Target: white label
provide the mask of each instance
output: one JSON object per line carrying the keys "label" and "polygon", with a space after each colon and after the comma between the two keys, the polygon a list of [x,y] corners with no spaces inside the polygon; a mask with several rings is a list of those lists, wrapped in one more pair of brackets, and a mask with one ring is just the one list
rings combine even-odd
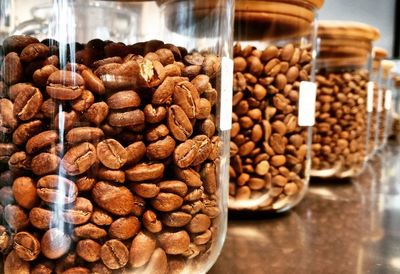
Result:
{"label": "white label", "polygon": [[386,110],[390,110],[391,106],[392,98],[392,91],[389,89],[387,89],[385,95],[385,102],[384,106]]}
{"label": "white label", "polygon": [[298,105],[299,113],[298,122],[299,126],[313,126],[315,123],[315,113],[316,99],[317,87],[316,83],[305,81],[300,82],[299,101],[299,107]]}
{"label": "white label", "polygon": [[221,80],[221,96],[220,119],[220,130],[230,130],[232,123],[232,110],[233,76],[233,71],[234,66],[233,64],[233,60],[227,57],[223,57],[221,66],[223,76]]}
{"label": "white label", "polygon": [[383,107],[382,103],[383,105],[383,91],[380,89],[379,88],[378,95],[377,110],[377,112],[382,112]]}
{"label": "white label", "polygon": [[374,83],[371,81],[368,82],[367,91],[367,110],[368,112],[372,112],[373,110],[373,99],[374,87]]}

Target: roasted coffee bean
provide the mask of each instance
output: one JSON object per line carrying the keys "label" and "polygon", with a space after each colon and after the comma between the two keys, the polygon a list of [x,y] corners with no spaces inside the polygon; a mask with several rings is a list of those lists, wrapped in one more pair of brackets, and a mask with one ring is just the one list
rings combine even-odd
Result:
{"label": "roasted coffee bean", "polygon": [[12,85],[22,81],[23,75],[23,69],[21,61],[18,55],[14,52],[11,52],[7,54],[3,60],[2,67],[2,74],[4,82],[8,85]]}
{"label": "roasted coffee bean", "polygon": [[106,118],[109,112],[109,108],[107,104],[104,102],[98,102],[93,104],[92,104],[86,112],[85,114],[85,118],[91,123],[97,126],[99,126]]}
{"label": "roasted coffee bean", "polygon": [[95,99],[93,95],[90,91],[86,90],[83,90],[81,96],[73,101],[72,101],[71,105],[72,109],[76,111],[77,112],[82,113],[90,108],[92,104],[93,104]]}
{"label": "roasted coffee bean", "polygon": [[160,189],[156,184],[152,183],[148,183],[142,182],[144,183],[136,183],[131,186],[131,190],[135,193],[141,197],[146,198],[154,198],[160,191]]}
{"label": "roasted coffee bean", "polygon": [[146,105],[144,109],[145,121],[149,123],[158,123],[165,119],[165,118],[167,115],[167,111],[165,107],[161,106],[154,107],[153,105],[149,104],[147,105]]}
{"label": "roasted coffee bean", "polygon": [[103,262],[108,268],[113,269],[119,269],[123,267],[127,264],[129,257],[129,251],[125,245],[121,242],[117,240],[110,240],[106,242],[105,242],[103,246],[101,247],[100,256]]}
{"label": "roasted coffee bean", "polygon": [[107,167],[113,169],[119,169],[126,163],[127,159],[127,153],[124,147],[117,141],[113,139],[106,139],[98,144],[97,147],[96,152],[97,150],[97,156],[101,163]]}
{"label": "roasted coffee bean", "polygon": [[184,252],[189,248],[190,238],[187,232],[183,230],[182,231],[174,232],[166,232],[159,234],[157,238],[161,246],[167,254],[174,255],[182,254]]}
{"label": "roasted coffee bean", "polygon": [[10,247],[11,243],[11,238],[9,234],[7,232],[6,228],[4,226],[0,226],[0,252],[2,253],[6,253],[6,250]]}
{"label": "roasted coffee bean", "polygon": [[5,273],[16,274],[30,274],[30,266],[29,262],[24,260],[19,257],[16,251],[11,251],[7,256],[4,263],[4,271]]}
{"label": "roasted coffee bean", "polygon": [[175,150],[174,149],[173,157],[175,162],[178,167],[183,168],[189,167],[195,161],[197,156],[199,152],[199,143],[193,140],[186,140],[186,141],[177,146]]}
{"label": "roasted coffee bean", "polygon": [[29,209],[33,208],[34,206],[38,201],[39,200],[37,195],[36,188],[36,183],[29,177],[19,177],[14,180],[12,187],[12,191],[15,199],[20,206]]}
{"label": "roasted coffee bean", "polygon": [[8,161],[8,165],[11,171],[12,170],[17,171],[22,169],[25,170],[31,170],[31,164],[32,158],[24,152],[23,151],[19,151],[12,154]]}
{"label": "roasted coffee bean", "polygon": [[16,128],[18,123],[15,115],[14,107],[13,103],[10,100],[3,98],[1,99],[0,100],[0,133],[9,133]]}
{"label": "roasted coffee bean", "polygon": [[85,224],[74,228],[74,236],[79,238],[88,239],[92,239],[97,240],[102,239],[107,236],[107,231],[93,224],[89,223]]}
{"label": "roasted coffee bean", "polygon": [[77,198],[70,208],[66,208],[63,212],[63,218],[65,222],[77,225],[83,224],[89,221],[93,212],[93,206],[90,200],[87,199],[82,197],[77,197]]}
{"label": "roasted coffee bean", "polygon": [[62,165],[65,171],[69,175],[77,175],[81,174],[85,172],[95,163],[97,158],[96,155],[96,149],[91,143],[85,142],[73,147],[67,151],[62,160]]}
{"label": "roasted coffee bean", "polygon": [[95,262],[99,260],[100,259],[100,255],[101,245],[93,240],[89,239],[83,239],[85,240],[81,240],[77,243],[76,250],[77,254],[86,261],[89,262]]}
{"label": "roasted coffee bean", "polygon": [[130,253],[129,262],[131,266],[136,267],[140,267],[146,264],[150,259],[156,247],[156,240],[154,236],[150,233],[144,232],[140,232],[140,233],[136,235],[132,242],[130,249]]}
{"label": "roasted coffee bean", "polygon": [[174,105],[169,108],[167,116],[167,121],[168,127],[170,131],[176,140],[184,142],[188,137],[192,135],[193,131],[193,129],[188,117],[184,111],[183,112],[182,108],[177,105]]}
{"label": "roasted coffee bean", "polygon": [[18,256],[22,259],[26,261],[31,261],[35,260],[38,256],[40,252],[40,243],[36,237],[31,234],[27,232],[18,232],[14,237],[13,249],[14,249]]}
{"label": "roasted coffee bean", "polygon": [[65,112],[64,111],[56,114],[54,121],[54,124],[57,129],[67,131],[73,128],[78,121],[78,115],[75,111]]}
{"label": "roasted coffee bean", "polygon": [[161,231],[162,229],[162,225],[161,221],[157,219],[157,215],[151,210],[147,210],[143,215],[143,219],[142,217],[143,224],[147,230],[153,233],[157,233]]}
{"label": "roasted coffee bean", "polygon": [[71,203],[75,201],[78,194],[78,190],[74,182],[66,178],[56,175],[47,175],[47,176],[40,178],[37,183],[37,193],[40,198],[44,201],[50,203],[56,203],[67,204]]}
{"label": "roasted coffee bean", "polygon": [[217,188],[216,167],[214,163],[206,163],[200,173],[200,175],[202,179],[204,188],[208,193],[212,194],[216,192]]}
{"label": "roasted coffee bean", "polygon": [[6,222],[12,230],[16,231],[20,231],[25,228],[29,225],[29,219],[25,211],[20,206],[16,205],[6,205],[4,209],[4,218]]}
{"label": "roasted coffee bean", "polygon": [[154,208],[159,211],[164,212],[168,212],[173,211],[177,209],[181,206],[183,202],[183,198],[175,194],[171,193],[162,193],[160,192],[155,198],[151,200],[151,203]]}
{"label": "roasted coffee bean", "polygon": [[45,232],[41,240],[41,251],[44,256],[50,259],[57,259],[61,257],[68,252],[69,248],[71,244],[71,238],[67,234],[60,230],[56,228],[52,228]]}
{"label": "roasted coffee bean", "polygon": [[127,179],[133,182],[138,182],[150,180],[155,180],[159,179],[163,176],[164,172],[164,165],[160,163],[141,163],[125,171]]}
{"label": "roasted coffee bean", "polygon": [[8,163],[12,155],[17,151],[17,147],[13,144],[9,143],[0,143],[0,163]]}
{"label": "roasted coffee bean", "polygon": [[114,94],[108,98],[106,102],[110,109],[119,109],[130,108],[134,108],[139,106],[141,102],[139,95],[134,91],[121,91]]}
{"label": "roasted coffee bean", "polygon": [[58,139],[58,133],[54,130],[50,130],[48,131],[44,131],[30,138],[26,144],[26,152],[30,154],[33,154],[56,143]]}
{"label": "roasted coffee bean", "polygon": [[21,61],[26,62],[31,62],[36,59],[41,58],[47,57],[47,56],[49,52],[49,48],[45,45],[41,43],[33,43],[28,45],[22,50],[22,51],[20,55]]}
{"label": "roasted coffee bean", "polygon": [[145,119],[143,111],[139,110],[132,110],[134,111],[118,112],[114,112],[109,115],[108,120],[109,124],[112,126],[120,127],[131,126],[135,126],[144,124]]}
{"label": "roasted coffee bean", "polygon": [[125,175],[124,171],[120,170],[114,170],[108,169],[104,167],[100,167],[97,171],[97,175],[98,179],[102,180],[111,181],[109,182],[124,183],[125,181]]}
{"label": "roasted coffee bean", "polygon": [[138,206],[137,204],[140,199],[132,194],[129,189],[123,186],[115,186],[109,183],[103,182],[98,182],[94,187],[92,191],[93,198],[97,205],[109,212],[116,215],[121,216],[127,215],[136,211]]}
{"label": "roasted coffee bean", "polygon": [[184,212],[180,212],[179,211],[175,212],[167,213],[163,215],[162,216],[162,223],[170,227],[182,227],[189,223],[191,221],[192,217],[190,214]]}
{"label": "roasted coffee bean", "polygon": [[103,83],[92,71],[85,69],[87,70],[83,70],[81,74],[83,79],[84,79],[86,87],[91,91],[99,95],[101,95],[105,93],[105,88]]}
{"label": "roasted coffee bean", "polygon": [[159,187],[161,192],[172,193],[176,194],[182,197],[184,197],[186,194],[188,189],[187,185],[183,182],[176,180],[166,180],[168,181],[163,181],[158,184]]}
{"label": "roasted coffee bean", "polygon": [[99,128],[91,127],[78,127],[70,130],[68,132],[66,136],[66,141],[70,144],[74,144],[84,142],[90,142],[94,143],[101,140],[104,136],[104,135],[103,131]]}
{"label": "roasted coffee bean", "polygon": [[32,77],[35,84],[40,87],[45,87],[48,79],[51,74],[58,70],[59,69],[55,66],[51,64],[50,64],[38,69],[34,72]]}
{"label": "roasted coffee bean", "polygon": [[54,215],[52,211],[45,209],[37,207],[33,207],[35,208],[32,208],[29,214],[29,220],[32,225],[37,228],[42,230],[47,229],[50,227],[54,219]]}
{"label": "roasted coffee bean", "polygon": [[[17,145],[22,145],[26,143],[29,139],[40,132],[43,127],[43,122],[39,120],[34,120],[21,125],[17,127],[13,133],[13,143]],[[2,114],[1,117],[5,117]]]}
{"label": "roasted coffee bean", "polygon": [[61,159],[56,155],[48,153],[41,153],[36,156],[32,158],[31,168],[33,173],[40,176],[56,172],[58,169]]}
{"label": "roasted coffee bean", "polygon": [[82,267],[74,267],[70,268],[64,271],[63,274],[89,274],[91,273],[89,269]]}
{"label": "roasted coffee bean", "polygon": [[174,139],[170,136],[166,136],[165,138],[152,143],[147,146],[147,148],[146,155],[148,159],[153,160],[161,160],[166,158],[170,156],[174,151],[176,143]]}
{"label": "roasted coffee bean", "polygon": [[137,234],[140,230],[141,226],[140,222],[137,217],[133,216],[129,216],[131,217],[122,217],[118,219],[117,219],[110,225],[109,230],[109,236],[113,238],[116,238],[120,240],[126,240],[131,238]]}
{"label": "roasted coffee bean", "polygon": [[53,72],[49,77],[47,86],[46,91],[50,97],[60,100],[73,100],[78,98],[82,93],[84,82],[82,76],[76,73],[71,71],[66,71],[61,70]]}

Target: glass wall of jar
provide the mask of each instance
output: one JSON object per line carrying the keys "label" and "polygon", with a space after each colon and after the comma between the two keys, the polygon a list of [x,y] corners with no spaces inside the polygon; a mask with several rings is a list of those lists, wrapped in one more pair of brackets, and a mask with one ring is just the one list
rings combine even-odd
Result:
{"label": "glass wall of jar", "polygon": [[[319,0],[283,1],[252,1],[236,0],[235,5],[235,25],[233,107],[231,139],[231,155],[229,198],[229,210],[240,210],[282,212],[296,205],[303,197],[307,189],[309,176],[309,147],[307,133],[309,127],[299,125],[309,125],[299,120],[299,91],[302,83],[306,84],[313,80],[314,33],[316,12],[323,2]],[[310,107],[306,102],[303,106]]]}
{"label": "glass wall of jar", "polygon": [[172,0],[158,1],[73,1],[65,0],[47,1],[16,1],[8,16],[17,24],[11,35],[2,41],[3,59],[1,63],[0,136],[0,181],[1,225],[0,250],[4,255],[4,273],[117,273],[205,273],[217,259],[226,234],[231,99],[233,63],[231,58],[234,2],[229,0],[197,1]]}
{"label": "glass wall of jar", "polygon": [[400,70],[400,62],[396,60],[396,69],[397,69],[395,73],[393,76],[393,84],[392,95],[393,99],[392,114],[391,128],[392,128],[391,134],[389,137],[395,141],[399,142],[400,138],[400,72],[398,71],[397,70]]}
{"label": "glass wall of jar", "polygon": [[378,113],[378,117],[380,125],[379,129],[377,141],[377,145],[378,149],[382,149],[386,145],[389,132],[390,131],[389,126],[391,106],[392,96],[392,91],[391,87],[392,81],[392,69],[395,64],[393,61],[387,60],[383,60],[381,63],[381,75],[382,79],[381,83],[382,103]]}
{"label": "glass wall of jar", "polygon": [[368,136],[368,107],[372,110],[372,96],[367,97],[367,87],[369,79],[368,66],[373,41],[380,37],[377,29],[360,23],[340,21],[320,21],[318,30],[319,54],[317,66],[318,70],[316,78],[318,85],[316,113],[316,123],[313,129],[312,146],[312,176],[321,177],[336,177],[341,178],[355,176],[361,172],[365,162]]}
{"label": "glass wall of jar", "polygon": [[372,51],[372,67],[370,70],[370,80],[368,84],[368,93],[373,93],[372,98],[373,102],[372,104],[372,108],[368,109],[368,113],[370,121],[369,130],[369,140],[367,144],[367,158],[370,160],[377,150],[377,144],[378,132],[380,128],[379,121],[380,121],[378,113],[378,101],[381,101],[382,96],[380,88],[381,84],[381,61],[385,58],[387,58],[388,54],[386,50],[378,47],[374,47]]}

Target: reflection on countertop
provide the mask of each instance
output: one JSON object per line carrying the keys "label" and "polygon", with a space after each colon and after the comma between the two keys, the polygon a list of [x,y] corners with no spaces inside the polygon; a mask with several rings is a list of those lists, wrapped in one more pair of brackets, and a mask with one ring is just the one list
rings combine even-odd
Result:
{"label": "reflection on countertop", "polygon": [[228,234],[221,256],[209,273],[214,274],[228,273],[233,274],[322,274],[389,274],[400,273],[400,148],[391,144],[382,152],[369,161],[363,173],[351,181],[337,181],[327,182],[312,180],[306,199],[290,212],[279,216],[239,214],[230,215]]}

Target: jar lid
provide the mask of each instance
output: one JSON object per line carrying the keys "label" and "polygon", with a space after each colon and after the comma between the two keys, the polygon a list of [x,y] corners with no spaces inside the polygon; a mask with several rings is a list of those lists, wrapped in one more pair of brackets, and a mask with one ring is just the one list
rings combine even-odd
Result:
{"label": "jar lid", "polygon": [[315,10],[322,6],[324,0],[235,0],[235,35],[238,36],[237,40],[262,40],[264,37],[269,39],[274,38],[296,36],[300,36],[307,33],[311,33],[315,15]]}
{"label": "jar lid", "polygon": [[[380,38],[380,33],[378,29],[372,26],[363,23],[350,21],[319,21],[318,28],[318,36],[322,38],[335,39],[342,37],[352,38],[355,40],[365,40],[374,41]],[[355,45],[358,41],[354,41]]]}
{"label": "jar lid", "polygon": [[388,55],[389,55],[387,50],[383,48],[379,47],[374,47],[373,50],[373,55],[375,60],[381,60],[388,57]]}
{"label": "jar lid", "polygon": [[389,60],[382,60],[381,63],[382,68],[384,72],[388,73],[392,70],[391,69],[395,67],[395,63],[393,61]]}

